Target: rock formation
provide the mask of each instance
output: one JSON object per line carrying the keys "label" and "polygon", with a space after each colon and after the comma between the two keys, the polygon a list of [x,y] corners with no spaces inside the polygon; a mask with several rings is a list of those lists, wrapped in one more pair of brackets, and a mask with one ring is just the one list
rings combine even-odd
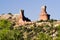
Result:
{"label": "rock formation", "polygon": [[20,11],[19,22],[18,20],[19,25],[24,25],[25,21],[26,22],[32,21],[31,20],[25,17],[24,14],[24,10],[22,10]]}
{"label": "rock formation", "polygon": [[46,6],[42,6],[41,9],[40,17],[39,20],[49,20],[50,19],[50,15],[48,14],[47,14],[46,10]]}

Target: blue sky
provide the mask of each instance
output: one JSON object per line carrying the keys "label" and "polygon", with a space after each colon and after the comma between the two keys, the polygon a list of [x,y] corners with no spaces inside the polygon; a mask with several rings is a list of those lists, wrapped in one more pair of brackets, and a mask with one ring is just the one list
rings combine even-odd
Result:
{"label": "blue sky", "polygon": [[51,19],[56,19],[60,20],[60,0],[0,0],[0,14],[6,13],[5,14],[10,12],[11,13],[15,14],[19,13],[22,8],[24,11],[25,16],[32,20],[37,20],[39,18],[40,10],[41,12],[41,7],[42,5],[46,5],[47,7],[47,13],[51,15]]}

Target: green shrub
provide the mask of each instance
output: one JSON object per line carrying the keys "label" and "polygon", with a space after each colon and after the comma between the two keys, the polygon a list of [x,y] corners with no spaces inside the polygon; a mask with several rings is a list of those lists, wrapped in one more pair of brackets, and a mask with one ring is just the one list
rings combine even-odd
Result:
{"label": "green shrub", "polygon": [[40,32],[37,36],[36,40],[52,40],[52,38],[48,35],[44,33]]}
{"label": "green shrub", "polygon": [[23,40],[23,36],[22,32],[21,32],[18,30],[10,30],[2,29],[4,30],[0,30],[0,40]]}
{"label": "green shrub", "polygon": [[3,19],[1,20],[0,21],[0,29],[7,29],[11,27],[12,23],[10,21]]}

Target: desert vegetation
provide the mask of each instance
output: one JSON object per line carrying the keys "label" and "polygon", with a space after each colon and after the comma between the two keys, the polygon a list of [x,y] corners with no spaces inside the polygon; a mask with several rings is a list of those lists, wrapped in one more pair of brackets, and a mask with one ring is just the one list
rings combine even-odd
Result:
{"label": "desert vegetation", "polygon": [[[19,26],[20,25],[16,26],[14,24],[16,23],[14,23],[9,20],[5,19],[1,19],[0,22],[0,40],[60,40],[60,25],[53,25],[55,24],[53,23],[57,21],[53,21],[49,20],[51,21],[49,22],[48,23],[44,21],[45,22],[41,22],[39,21],[32,24],[28,24]],[[48,24],[50,23],[50,25]],[[15,27],[15,28],[14,29],[14,27]]]}

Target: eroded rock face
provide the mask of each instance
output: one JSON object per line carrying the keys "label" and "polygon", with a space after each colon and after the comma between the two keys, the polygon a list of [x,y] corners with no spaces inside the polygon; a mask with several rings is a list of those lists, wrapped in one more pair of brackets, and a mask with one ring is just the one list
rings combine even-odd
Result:
{"label": "eroded rock face", "polygon": [[47,14],[46,10],[46,6],[42,6],[41,9],[40,17],[39,20],[49,20],[50,19],[50,15],[48,14]]}
{"label": "eroded rock face", "polygon": [[21,9],[19,18],[18,23],[20,25],[24,25],[26,21],[27,22],[31,21],[31,20],[25,17],[24,14],[24,10],[22,10]]}

